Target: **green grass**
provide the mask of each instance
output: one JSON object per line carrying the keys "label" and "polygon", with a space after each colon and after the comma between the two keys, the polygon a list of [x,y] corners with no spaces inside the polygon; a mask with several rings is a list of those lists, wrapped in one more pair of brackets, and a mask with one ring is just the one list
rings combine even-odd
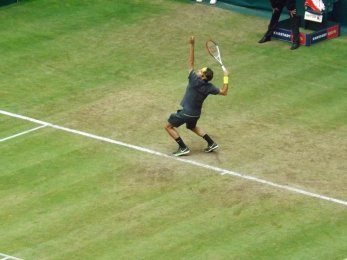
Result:
{"label": "green grass", "polygon": [[[221,86],[223,73],[204,50],[204,41],[211,36],[220,43],[224,62],[230,70],[230,94],[226,97],[211,97],[207,100],[199,123],[222,147],[216,152],[206,155],[202,151],[206,143],[182,127],[178,130],[192,151],[189,159],[347,201],[346,160],[347,148],[346,57],[346,36],[290,52],[288,43],[274,40],[264,45],[257,44],[269,20],[205,5],[197,5],[193,1],[141,0],[53,1],[25,1],[0,9],[0,109],[155,150],[169,155],[177,147],[162,129],[169,114],[177,109],[187,83],[188,40],[191,34],[196,36],[196,67],[209,66],[215,70],[214,84]],[[0,143],[0,252],[25,259],[341,259],[347,258],[347,207],[340,205],[273,188],[231,176],[221,176],[212,171],[107,143],[46,127],[34,132]],[[0,139],[37,127],[34,123],[0,115]]]}

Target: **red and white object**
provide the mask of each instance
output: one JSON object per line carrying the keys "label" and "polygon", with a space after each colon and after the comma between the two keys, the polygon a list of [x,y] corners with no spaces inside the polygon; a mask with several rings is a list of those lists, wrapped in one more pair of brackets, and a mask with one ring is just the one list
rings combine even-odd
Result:
{"label": "red and white object", "polygon": [[306,0],[305,2],[305,6],[308,7],[315,12],[319,12],[320,13],[325,10],[325,5],[323,1],[321,0]]}

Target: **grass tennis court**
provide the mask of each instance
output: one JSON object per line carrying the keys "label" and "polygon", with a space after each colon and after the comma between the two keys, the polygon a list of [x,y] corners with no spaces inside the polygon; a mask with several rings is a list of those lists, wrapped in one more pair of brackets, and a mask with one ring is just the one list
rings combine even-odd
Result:
{"label": "grass tennis court", "polygon": [[228,97],[210,97],[205,103],[200,125],[220,144],[220,149],[210,154],[204,154],[205,142],[183,128],[178,129],[192,151],[185,159],[212,167],[207,168],[104,141],[0,113],[0,260],[7,255],[22,259],[329,259],[344,260],[347,256],[347,206],[226,174],[222,175],[211,168],[219,168],[347,202],[347,119],[346,36],[290,51],[290,44],[274,40],[263,45],[257,43],[267,27],[267,19],[188,1],[160,0],[111,0],[64,1],[30,0],[0,8],[0,110],[31,118],[168,155],[177,148],[163,128],[168,116],[177,109],[187,83],[188,38],[192,35],[196,37],[195,68],[209,66],[215,70],[214,83],[219,86],[223,81],[223,72],[204,50],[204,43],[210,36],[219,42],[224,62],[230,70],[230,89]]}

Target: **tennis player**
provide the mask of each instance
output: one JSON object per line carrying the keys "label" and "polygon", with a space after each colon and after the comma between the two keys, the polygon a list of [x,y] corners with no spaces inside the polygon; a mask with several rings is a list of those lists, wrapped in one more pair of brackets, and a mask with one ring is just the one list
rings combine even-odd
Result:
{"label": "tennis player", "polygon": [[195,40],[193,36],[189,40],[190,47],[188,63],[188,70],[189,74],[188,79],[188,85],[184,96],[180,104],[183,107],[175,113],[171,114],[165,127],[165,128],[168,133],[177,143],[179,147],[177,151],[172,154],[175,156],[187,155],[190,151],[178,133],[177,128],[186,123],[186,127],[202,138],[207,142],[207,148],[203,150],[208,153],[213,151],[219,147],[205,131],[196,125],[200,117],[203,103],[209,94],[226,96],[228,93],[228,77],[229,73],[227,69],[224,70],[224,80],[222,88],[219,89],[210,82],[213,78],[213,71],[209,68],[206,67],[201,69],[196,72],[194,70],[194,54]]}

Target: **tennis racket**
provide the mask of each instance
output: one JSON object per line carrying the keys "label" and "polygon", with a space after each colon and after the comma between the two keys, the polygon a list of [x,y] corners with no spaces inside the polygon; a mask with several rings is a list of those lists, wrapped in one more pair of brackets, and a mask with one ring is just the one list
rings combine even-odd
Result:
{"label": "tennis racket", "polygon": [[226,69],[222,61],[220,51],[218,44],[214,41],[213,40],[209,40],[207,41],[206,42],[206,48],[208,52],[221,66],[223,71],[226,71]]}

